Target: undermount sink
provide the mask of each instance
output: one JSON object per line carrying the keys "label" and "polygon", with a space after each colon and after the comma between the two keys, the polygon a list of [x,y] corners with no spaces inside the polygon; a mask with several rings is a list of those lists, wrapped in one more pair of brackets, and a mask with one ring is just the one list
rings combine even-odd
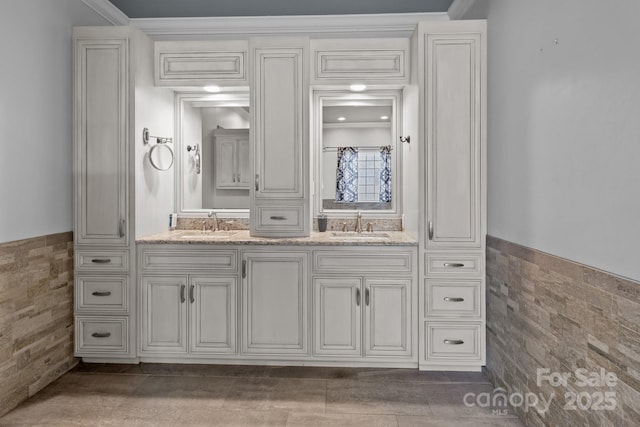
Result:
{"label": "undermount sink", "polygon": [[182,239],[196,239],[201,240],[214,239],[218,239],[227,238],[236,235],[239,231],[190,231],[179,237]]}
{"label": "undermount sink", "polygon": [[383,232],[364,232],[360,233],[354,232],[331,232],[329,238],[339,240],[341,239],[346,240],[385,240],[390,238],[390,234]]}

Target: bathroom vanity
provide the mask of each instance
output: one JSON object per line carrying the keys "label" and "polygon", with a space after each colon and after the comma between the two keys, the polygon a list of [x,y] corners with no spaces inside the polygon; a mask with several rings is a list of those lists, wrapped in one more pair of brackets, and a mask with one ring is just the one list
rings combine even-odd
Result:
{"label": "bathroom vanity", "polygon": [[[193,40],[153,40],[133,27],[82,27],[74,29],[75,76],[74,172],[75,192],[75,310],[76,355],[88,362],[151,362],[412,367],[430,370],[480,370],[485,362],[485,306],[486,162],[485,135],[486,27],[484,21],[436,22],[419,22],[411,35],[377,39],[294,36],[262,36]],[[329,231],[317,232],[316,218],[329,218]],[[180,230],[167,231],[172,212],[179,216]],[[155,160],[149,156],[158,145],[169,158]]]}

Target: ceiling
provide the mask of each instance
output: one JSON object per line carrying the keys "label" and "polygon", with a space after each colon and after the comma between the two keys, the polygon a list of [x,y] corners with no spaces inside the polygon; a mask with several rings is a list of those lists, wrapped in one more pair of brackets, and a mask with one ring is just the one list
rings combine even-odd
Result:
{"label": "ceiling", "polygon": [[208,17],[255,16],[314,15],[373,14],[392,13],[413,13],[446,12],[454,0],[230,0],[109,0],[114,5],[130,18]]}

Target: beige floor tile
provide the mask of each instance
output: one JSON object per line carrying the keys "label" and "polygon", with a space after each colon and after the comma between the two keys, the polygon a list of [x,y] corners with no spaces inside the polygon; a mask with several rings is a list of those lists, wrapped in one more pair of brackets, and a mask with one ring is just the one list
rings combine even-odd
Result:
{"label": "beige floor tile", "polygon": [[180,424],[177,426],[202,427],[218,426],[233,427],[278,427],[286,425],[288,413],[281,411],[266,411],[232,410],[220,409],[218,410],[193,410],[183,411],[179,416]]}
{"label": "beige floor tile", "polygon": [[427,397],[427,385],[415,382],[392,382],[348,380],[328,380],[327,385],[327,400],[326,413],[380,414],[407,415],[431,415]]}
{"label": "beige floor tile", "polygon": [[397,417],[399,427],[525,427],[517,418],[503,418],[499,416],[494,417],[472,418],[442,418],[426,417],[404,416]]}
{"label": "beige floor tile", "polygon": [[471,417],[489,417],[494,418],[493,409],[502,410],[506,409],[508,415],[502,415],[498,418],[511,418],[516,417],[513,412],[512,408],[493,407],[484,407],[476,402],[476,397],[482,393],[487,393],[492,394],[494,388],[491,384],[473,383],[459,384],[461,383],[451,383],[447,384],[428,384],[425,389],[427,400],[433,413],[434,417],[450,418]]}
{"label": "beige floor tile", "polygon": [[397,427],[396,415],[376,415],[354,414],[329,414],[295,413],[290,413],[288,418],[287,427]]}
{"label": "beige floor tile", "polygon": [[318,412],[324,412],[326,400],[326,380],[264,378],[245,379],[238,378],[224,404],[225,409],[279,410],[285,411]]}
{"label": "beige floor tile", "polygon": [[111,415],[111,417],[102,424],[103,426],[124,427],[173,427],[177,425],[185,425],[180,416],[180,411],[172,407],[152,408],[130,408],[125,406],[115,409]]}
{"label": "beige floor tile", "polygon": [[213,409],[222,407],[225,399],[232,387],[236,379],[229,378],[188,377],[169,376],[149,376],[121,406],[128,408],[161,408],[166,407],[180,409],[187,408],[200,408]]}
{"label": "beige floor tile", "polygon": [[48,404],[41,402],[34,402],[28,401],[0,419],[0,426],[4,427],[17,426],[65,426],[69,427],[82,426],[99,426],[111,418],[115,409],[111,407],[101,406],[92,406],[78,405],[71,403],[66,405],[54,404]]}

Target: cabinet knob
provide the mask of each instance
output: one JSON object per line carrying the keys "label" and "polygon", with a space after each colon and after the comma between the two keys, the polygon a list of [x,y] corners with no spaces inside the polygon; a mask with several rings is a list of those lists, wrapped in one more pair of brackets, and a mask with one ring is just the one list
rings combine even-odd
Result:
{"label": "cabinet knob", "polygon": [[270,219],[273,220],[282,221],[287,219],[287,217],[283,216],[271,216]]}
{"label": "cabinet knob", "polygon": [[185,287],[186,287],[183,283],[180,288],[180,299],[181,303],[184,303],[186,299],[185,298]]}
{"label": "cabinet knob", "polygon": [[428,223],[428,236],[429,240],[433,240],[434,229],[433,228],[433,222],[430,220]]}
{"label": "cabinet knob", "polygon": [[448,345],[459,345],[464,344],[464,341],[459,339],[445,339],[443,342]]}
{"label": "cabinet knob", "polygon": [[107,264],[111,262],[111,259],[107,258],[95,258],[91,260],[92,263],[101,264]]}
{"label": "cabinet knob", "polygon": [[195,286],[194,285],[190,285],[189,294],[190,303],[193,304],[195,300],[194,295],[194,290]]}
{"label": "cabinet knob", "polygon": [[464,298],[458,297],[444,297],[444,301],[447,302],[463,302],[464,300]]}
{"label": "cabinet knob", "polygon": [[443,265],[446,267],[456,268],[460,268],[466,266],[462,263],[453,263],[445,262]]}
{"label": "cabinet knob", "polygon": [[99,338],[106,338],[110,337],[111,334],[108,332],[94,332],[93,334],[92,332],[92,337]]}
{"label": "cabinet knob", "polygon": [[359,288],[357,288],[356,291],[356,305],[359,306],[360,306],[361,298],[361,293]]}

